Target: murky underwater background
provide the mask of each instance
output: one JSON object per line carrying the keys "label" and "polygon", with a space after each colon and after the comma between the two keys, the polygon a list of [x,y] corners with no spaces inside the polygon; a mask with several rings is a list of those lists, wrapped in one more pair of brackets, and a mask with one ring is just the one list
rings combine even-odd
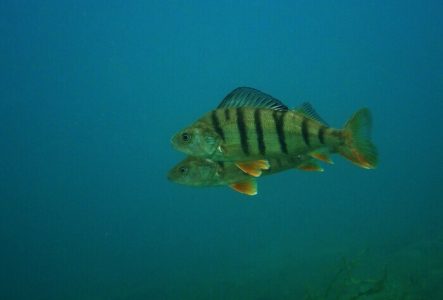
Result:
{"label": "murky underwater background", "polygon": [[[441,1],[374,1],[360,5],[353,1],[110,1],[1,1],[0,6],[0,274],[0,299],[313,299],[443,299],[443,225],[442,176],[443,50],[443,5]],[[259,180],[259,196],[249,198],[226,188],[197,189],[167,182],[166,172],[185,156],[170,147],[171,135],[214,107],[232,88],[249,85],[275,96],[292,108],[308,100],[329,124],[339,127],[360,107],[370,107],[374,118],[373,139],[380,152],[380,166],[375,170],[363,170],[336,156],[322,174],[292,170]]]}

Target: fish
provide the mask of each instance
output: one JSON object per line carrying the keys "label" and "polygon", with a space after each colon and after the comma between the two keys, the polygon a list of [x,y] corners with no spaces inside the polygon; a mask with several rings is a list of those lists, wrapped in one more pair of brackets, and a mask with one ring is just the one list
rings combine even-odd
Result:
{"label": "fish", "polygon": [[367,169],[372,169],[376,167],[378,162],[378,152],[371,140],[371,133],[372,119],[369,109],[365,108],[360,109],[347,121],[342,129],[332,128],[323,120],[309,103],[304,103],[298,108],[290,109],[279,100],[254,88],[246,87],[239,87],[230,92],[221,102],[217,108],[205,114],[195,122],[181,130],[172,137],[171,141],[173,148],[191,156],[209,158],[215,161],[226,161],[235,162],[238,168],[251,175],[258,177],[269,167],[268,158],[285,156],[292,157],[303,154],[307,154],[314,158],[332,164],[331,153],[338,153],[360,167]]}
{"label": "fish", "polygon": [[[240,193],[252,196],[257,194],[257,185],[256,178],[240,170],[233,162],[225,161],[215,161],[207,158],[195,157],[188,157],[180,162],[170,170],[167,176],[170,181],[185,185],[197,187],[228,186]],[[316,160],[306,155],[299,155],[292,157],[287,156],[281,157],[277,157],[269,159],[270,167],[264,171],[263,175],[269,175],[295,168],[306,171],[316,171],[323,172],[323,169]]]}

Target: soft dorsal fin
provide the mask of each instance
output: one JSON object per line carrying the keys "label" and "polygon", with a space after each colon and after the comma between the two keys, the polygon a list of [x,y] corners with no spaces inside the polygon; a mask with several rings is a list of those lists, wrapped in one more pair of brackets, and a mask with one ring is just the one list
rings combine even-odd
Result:
{"label": "soft dorsal fin", "polygon": [[246,87],[240,87],[235,89],[226,96],[222,101],[217,108],[233,108],[244,107],[265,108],[275,110],[279,110],[284,111],[288,110],[288,107],[278,100],[273,97],[258,90],[252,88]]}
{"label": "soft dorsal fin", "polygon": [[323,124],[324,125],[329,127],[329,126],[319,115],[315,110],[310,103],[306,102],[303,102],[301,106],[295,109],[295,111],[296,111],[311,119],[315,120]]}
{"label": "soft dorsal fin", "polygon": [[230,187],[236,191],[244,194],[252,196],[257,194],[257,184],[256,180],[251,178],[251,179],[246,181],[230,184]]}

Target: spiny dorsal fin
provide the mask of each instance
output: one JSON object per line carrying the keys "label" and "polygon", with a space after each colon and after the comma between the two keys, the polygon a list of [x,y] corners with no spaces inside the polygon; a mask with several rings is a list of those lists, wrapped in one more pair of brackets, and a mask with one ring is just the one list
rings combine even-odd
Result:
{"label": "spiny dorsal fin", "polygon": [[236,191],[244,194],[252,196],[257,194],[257,183],[255,179],[251,179],[246,181],[230,184],[229,186]]}
{"label": "spiny dorsal fin", "polygon": [[235,89],[226,96],[222,101],[217,108],[232,108],[245,107],[264,108],[268,109],[284,111],[288,110],[288,107],[278,100],[273,97],[258,90],[252,88],[246,87],[240,87]]}
{"label": "spiny dorsal fin", "polygon": [[295,111],[296,111],[311,119],[315,120],[323,124],[324,125],[329,127],[329,126],[319,115],[315,110],[310,103],[306,102],[303,102],[301,106],[295,109]]}

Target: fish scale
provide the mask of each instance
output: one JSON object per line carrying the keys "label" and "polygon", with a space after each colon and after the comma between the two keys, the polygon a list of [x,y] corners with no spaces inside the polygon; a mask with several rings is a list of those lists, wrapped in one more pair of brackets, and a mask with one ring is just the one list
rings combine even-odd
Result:
{"label": "fish scale", "polygon": [[[331,163],[329,153],[338,153],[359,166],[368,169],[375,168],[377,161],[377,150],[370,140],[371,116],[368,109],[362,109],[358,111],[348,120],[343,129],[331,128],[320,118],[310,104],[305,103],[300,107],[292,110],[275,98],[252,88],[241,87],[234,90],[225,97],[217,108],[204,115],[194,123],[177,133],[172,140],[173,146],[178,150],[193,156],[209,158],[218,161],[231,161],[236,163],[240,169],[254,176],[261,176],[260,168],[268,164],[264,161],[273,157],[292,156],[307,154],[315,158]],[[253,166],[256,161],[258,166]]]}
{"label": "fish scale", "polygon": [[[237,191],[247,195],[253,195],[257,194],[257,186],[256,179],[245,173],[236,167],[235,163],[231,162],[215,161],[209,159],[194,157],[187,157],[168,172],[168,179],[174,182],[185,185],[199,187],[222,186],[228,186]],[[267,170],[263,170],[263,175],[269,175],[296,168],[307,171],[317,171],[322,172],[323,170],[313,159],[305,155],[300,155],[295,157],[288,157],[290,156],[272,158],[269,160],[271,167]]]}
{"label": "fish scale", "polygon": [[[215,154],[212,158],[216,160],[249,160],[262,159],[268,157],[287,155],[291,156],[299,154],[303,154],[325,146],[326,141],[328,147],[333,148],[342,143],[338,134],[334,136],[329,134],[335,129],[327,128],[322,124],[314,120],[309,119],[296,111],[277,111],[266,109],[243,107],[241,108],[226,108],[218,109],[201,118],[199,121],[207,124],[222,136],[224,141],[221,151]],[[217,116],[217,120],[212,119],[214,115]],[[319,132],[323,133],[319,139]],[[229,119],[224,116],[230,115]]]}

